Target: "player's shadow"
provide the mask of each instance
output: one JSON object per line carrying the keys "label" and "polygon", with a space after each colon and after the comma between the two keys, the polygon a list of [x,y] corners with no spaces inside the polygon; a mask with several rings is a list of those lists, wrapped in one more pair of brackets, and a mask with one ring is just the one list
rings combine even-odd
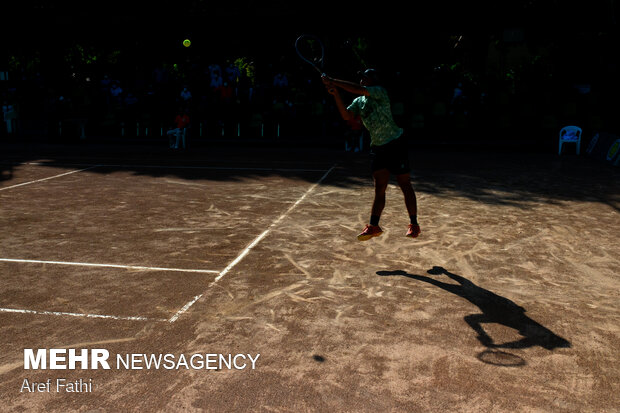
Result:
{"label": "player's shadow", "polygon": [[[426,272],[431,275],[445,275],[458,284],[446,282],[427,276],[410,274],[404,271],[378,271],[376,275],[385,276],[402,276],[431,284],[466,299],[478,307],[482,313],[468,315],[464,318],[468,325],[478,334],[477,338],[485,346],[490,349],[519,349],[537,346],[550,350],[557,348],[566,348],[571,346],[570,342],[554,333],[547,328],[525,315],[526,310],[512,301],[476,285],[462,276],[449,272],[443,268],[436,266]],[[523,338],[514,341],[503,343],[496,343],[483,327],[484,323],[497,323],[513,329],[519,332]]]}

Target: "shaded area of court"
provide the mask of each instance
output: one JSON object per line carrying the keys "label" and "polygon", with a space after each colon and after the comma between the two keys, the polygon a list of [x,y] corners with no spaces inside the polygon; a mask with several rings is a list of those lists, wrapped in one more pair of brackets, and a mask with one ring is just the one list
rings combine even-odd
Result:
{"label": "shaded area of court", "polygon": [[[2,220],[4,228],[11,228],[11,237],[2,238],[3,258],[15,258],[182,268],[220,270],[246,245],[307,189],[303,183],[267,172],[256,178],[240,178],[230,182],[221,178],[219,170],[196,170],[187,178],[187,170],[137,167],[129,171],[123,168],[98,167],[0,192],[2,199]],[[20,181],[44,175],[43,169],[57,177],[56,169],[37,165],[26,165],[26,170],[35,169],[36,173],[23,173],[19,167]],[[315,178],[324,171],[304,173]]]}

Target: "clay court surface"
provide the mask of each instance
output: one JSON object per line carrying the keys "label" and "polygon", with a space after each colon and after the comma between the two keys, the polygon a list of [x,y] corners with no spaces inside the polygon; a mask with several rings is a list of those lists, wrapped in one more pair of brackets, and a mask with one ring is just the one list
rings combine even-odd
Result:
{"label": "clay court surface", "polygon": [[[620,189],[618,169],[575,155],[520,153],[513,150],[461,151],[440,148],[412,150],[413,180],[418,199],[421,236],[414,240],[404,237],[408,220],[399,188],[390,184],[381,223],[385,235],[363,243],[355,240],[368,218],[373,189],[365,155],[352,155],[339,151],[217,148],[179,154],[153,148],[52,147],[7,145],[2,148],[0,191],[0,411],[163,412],[616,412],[620,411]],[[104,348],[115,354],[260,354],[255,369],[103,370],[24,370],[23,348]],[[25,379],[40,382],[58,378],[93,380],[92,393],[19,392]]]}

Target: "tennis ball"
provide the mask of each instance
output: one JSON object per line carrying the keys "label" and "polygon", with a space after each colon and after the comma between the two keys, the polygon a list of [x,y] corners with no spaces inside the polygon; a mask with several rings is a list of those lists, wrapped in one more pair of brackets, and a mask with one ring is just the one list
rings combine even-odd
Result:
{"label": "tennis ball", "polygon": [[185,39],[183,42],[183,44],[185,47],[189,47],[191,45],[191,41],[189,39]]}

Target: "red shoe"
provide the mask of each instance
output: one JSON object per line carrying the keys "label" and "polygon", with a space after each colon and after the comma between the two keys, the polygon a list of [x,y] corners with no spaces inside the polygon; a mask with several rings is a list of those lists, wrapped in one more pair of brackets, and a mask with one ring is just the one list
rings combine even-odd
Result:
{"label": "red shoe", "polygon": [[378,226],[367,224],[364,229],[357,237],[359,241],[366,241],[374,237],[380,236],[383,232],[381,228]]}
{"label": "red shoe", "polygon": [[407,237],[415,238],[418,237],[421,231],[419,225],[415,224],[409,224],[407,233],[406,234]]}

